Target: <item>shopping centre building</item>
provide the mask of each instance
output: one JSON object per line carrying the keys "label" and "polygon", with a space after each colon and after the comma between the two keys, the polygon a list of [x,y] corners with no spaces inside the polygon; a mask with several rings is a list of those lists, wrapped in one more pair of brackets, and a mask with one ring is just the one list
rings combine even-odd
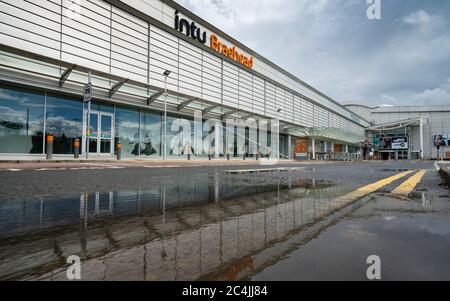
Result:
{"label": "shopping centre building", "polygon": [[[175,150],[188,148],[194,157],[207,156],[213,148],[215,157],[229,155],[234,157],[268,155],[297,159],[330,158],[330,153],[339,154],[357,153],[366,137],[375,154],[384,159],[435,159],[438,155],[436,140],[440,141],[439,156],[449,156],[450,107],[370,107],[354,104],[343,106],[171,0],[30,0],[24,1],[0,0],[0,158],[25,157],[44,157],[47,150],[46,142],[49,136],[53,137],[53,152],[56,157],[74,157],[75,141],[80,141],[80,154],[92,157],[113,158],[120,143],[122,156],[129,158],[154,158],[186,156],[186,152]],[[90,80],[92,84],[92,101],[89,105],[83,101],[85,86]],[[194,135],[199,133],[195,117],[200,112],[200,138],[208,142],[198,141]],[[177,139],[188,127],[193,139]],[[277,127],[267,126],[276,122]],[[244,140],[244,148],[238,144]],[[191,146],[199,143],[201,148]]]}
{"label": "shopping centre building", "polygon": [[[176,120],[183,119],[193,124],[194,112],[201,112],[203,120],[218,120],[225,125],[225,120],[253,120],[252,125],[263,120],[279,121],[279,157],[305,159],[329,152],[354,153],[358,151],[369,122],[268,60],[171,0],[80,0],[30,0],[24,1],[0,0],[0,156],[45,156],[47,136],[53,136],[53,153],[57,156],[73,156],[75,140],[81,141],[81,153],[89,152],[90,156],[113,157],[116,152],[116,145],[121,144],[123,157],[145,157],[181,156],[173,150],[173,139],[181,129],[172,127]],[[212,147],[223,145],[220,155],[228,154],[242,158],[242,153],[252,155],[247,148],[243,150],[228,141],[218,144],[212,141]],[[88,119],[88,105],[83,102],[83,91],[90,78],[92,83],[92,100]],[[270,129],[264,138],[260,133],[256,138],[259,146],[265,140],[274,142]],[[233,135],[213,136],[224,140],[240,136],[236,125]],[[250,130],[246,128],[241,134],[248,143]],[[195,157],[206,156],[204,151],[193,153]],[[201,135],[210,136],[215,127],[209,127],[210,131]]]}
{"label": "shopping centre building", "polygon": [[366,135],[370,144],[373,149],[375,154],[379,155],[381,159],[397,159],[401,160],[408,159],[444,159],[450,159],[450,106],[381,106],[373,107],[357,104],[348,104],[346,107],[370,122],[371,126],[366,129]]}

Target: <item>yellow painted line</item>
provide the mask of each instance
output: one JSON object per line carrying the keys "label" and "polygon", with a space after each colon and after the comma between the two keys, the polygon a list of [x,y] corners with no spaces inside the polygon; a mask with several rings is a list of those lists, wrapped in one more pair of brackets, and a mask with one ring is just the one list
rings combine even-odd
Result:
{"label": "yellow painted line", "polygon": [[400,196],[408,196],[414,189],[417,185],[421,181],[423,177],[427,172],[426,170],[421,170],[400,185],[394,190],[393,189],[392,194]]}
{"label": "yellow painted line", "polygon": [[415,171],[406,171],[387,178],[381,180],[376,182],[362,187],[345,195],[338,198],[337,201],[341,202],[343,206],[344,205],[348,204],[366,196],[397,180],[402,178],[414,172]]}

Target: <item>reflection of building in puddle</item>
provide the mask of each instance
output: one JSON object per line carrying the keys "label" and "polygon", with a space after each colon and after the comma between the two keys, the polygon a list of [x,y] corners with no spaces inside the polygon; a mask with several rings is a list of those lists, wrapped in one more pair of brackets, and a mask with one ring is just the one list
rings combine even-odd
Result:
{"label": "reflection of building in puddle", "polygon": [[[78,204],[77,225],[62,225],[49,222],[57,217],[39,217],[53,226],[44,231],[14,236],[2,240],[0,272],[3,279],[16,279],[20,278],[61,280],[65,279],[64,258],[76,254],[82,256],[82,275],[84,280],[193,280],[230,264],[228,276],[223,279],[239,279],[240,272],[263,264],[252,262],[250,254],[263,250],[275,242],[286,238],[291,233],[328,214],[342,205],[332,198],[342,193],[339,188],[325,181],[303,180],[278,185],[275,191],[264,192],[265,188],[248,186],[246,192],[237,197],[228,197],[224,187],[202,189],[193,192],[184,185],[168,188],[164,185],[148,191],[131,192],[82,194]],[[61,210],[47,208],[43,214],[58,214]],[[237,193],[228,187],[231,196]],[[218,193],[223,198],[216,202]]]}

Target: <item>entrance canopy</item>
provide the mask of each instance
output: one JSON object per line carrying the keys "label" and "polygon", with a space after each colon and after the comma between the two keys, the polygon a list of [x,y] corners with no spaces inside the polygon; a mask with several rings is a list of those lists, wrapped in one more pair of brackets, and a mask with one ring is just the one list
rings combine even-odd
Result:
{"label": "entrance canopy", "polygon": [[359,146],[364,139],[365,138],[354,133],[349,132],[336,128],[330,128],[316,127],[314,128],[308,128],[298,129],[298,128],[290,130],[289,133],[295,136],[302,137],[306,137],[318,139],[324,139],[338,141],[353,145]]}
{"label": "entrance canopy", "polygon": [[412,119],[408,119],[394,122],[380,124],[372,126],[368,128],[367,127],[367,131],[389,131],[396,130],[408,127],[409,126],[420,126],[420,118],[416,118]]}

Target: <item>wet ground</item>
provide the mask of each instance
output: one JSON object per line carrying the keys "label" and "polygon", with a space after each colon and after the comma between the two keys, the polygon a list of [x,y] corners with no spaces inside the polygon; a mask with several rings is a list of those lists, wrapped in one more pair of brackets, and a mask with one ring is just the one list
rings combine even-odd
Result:
{"label": "wet ground", "polygon": [[[185,168],[134,168],[99,170],[31,170],[16,172],[0,171],[0,280],[66,280],[67,256],[80,255],[82,280],[354,280],[366,280],[366,260],[369,255],[380,255],[382,266],[382,280],[450,280],[450,203],[449,192],[432,163],[391,163],[304,165],[300,164],[270,167],[257,166]],[[410,196],[402,198],[391,196],[390,192],[408,178],[402,178],[351,204],[345,204],[338,198],[360,187],[408,170],[429,170]]]}

